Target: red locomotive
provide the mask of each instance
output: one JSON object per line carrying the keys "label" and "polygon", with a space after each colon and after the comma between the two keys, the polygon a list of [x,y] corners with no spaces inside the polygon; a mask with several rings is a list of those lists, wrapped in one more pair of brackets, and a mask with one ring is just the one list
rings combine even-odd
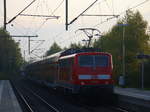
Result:
{"label": "red locomotive", "polygon": [[112,58],[111,54],[103,52],[99,52],[99,49],[95,49],[87,48],[85,49],[71,49],[51,55],[51,56],[46,57],[46,59],[31,63],[26,66],[26,74],[31,78],[38,81],[43,82],[47,85],[56,88],[63,88],[63,89],[71,92],[72,93],[88,93],[88,91],[92,91],[95,90],[98,92],[104,92],[113,93],[113,86],[112,71],[113,67],[112,62]]}

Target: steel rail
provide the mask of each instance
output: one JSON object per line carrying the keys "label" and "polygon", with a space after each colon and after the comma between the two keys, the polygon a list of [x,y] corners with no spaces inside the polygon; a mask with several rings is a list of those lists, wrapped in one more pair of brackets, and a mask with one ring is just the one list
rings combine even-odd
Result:
{"label": "steel rail", "polygon": [[28,111],[33,112],[34,112],[30,105],[28,103],[26,99],[25,98],[17,88],[11,81],[10,82],[12,86],[15,90],[19,96],[22,101],[23,101],[26,106],[28,110]]}
{"label": "steel rail", "polygon": [[124,112],[130,112],[130,110],[126,110],[125,108],[117,106],[113,106],[108,108],[115,110],[113,111]]}
{"label": "steel rail", "polygon": [[51,105],[41,97],[37,94],[31,90],[25,87],[23,87],[27,90],[39,99],[51,109],[52,109],[56,112],[61,112],[53,106]]}

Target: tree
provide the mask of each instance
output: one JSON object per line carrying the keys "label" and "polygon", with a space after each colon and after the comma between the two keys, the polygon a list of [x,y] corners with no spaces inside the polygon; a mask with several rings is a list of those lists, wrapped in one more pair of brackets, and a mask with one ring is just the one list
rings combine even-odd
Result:
{"label": "tree", "polygon": [[80,43],[76,44],[77,43],[71,43],[69,47],[70,48],[72,48],[77,49],[75,48],[79,49],[83,47]]}
{"label": "tree", "polygon": [[54,42],[52,46],[50,48],[46,53],[46,56],[56,53],[62,50],[60,46],[55,42]]}
{"label": "tree", "polygon": [[[103,37],[94,43],[95,48],[96,47],[98,47],[101,45],[103,50],[109,52],[113,55],[114,67],[114,75],[117,80],[120,74],[122,74],[122,60],[123,58],[122,53],[123,33],[124,31],[124,35],[125,41],[124,39],[125,47],[125,55],[126,71],[126,75],[128,78],[128,84],[134,86],[139,86],[139,75],[138,77],[139,71],[139,61],[135,58],[137,54],[141,52],[143,53],[147,53],[149,54],[150,52],[148,40],[149,40],[149,36],[146,34],[147,22],[143,20],[143,18],[139,12],[138,11],[136,12],[128,11],[123,19],[119,20],[116,25],[113,26],[111,30],[112,31],[107,32]],[[119,24],[127,24],[127,26],[123,26]]]}
{"label": "tree", "polygon": [[1,34],[0,39],[0,74],[4,74],[3,75],[3,76],[1,75],[1,77],[8,78],[12,76],[14,75],[12,74],[16,74],[20,67],[23,61],[20,50],[19,45],[19,44],[14,41],[10,36],[8,32],[3,30],[4,29],[0,29],[0,36]]}

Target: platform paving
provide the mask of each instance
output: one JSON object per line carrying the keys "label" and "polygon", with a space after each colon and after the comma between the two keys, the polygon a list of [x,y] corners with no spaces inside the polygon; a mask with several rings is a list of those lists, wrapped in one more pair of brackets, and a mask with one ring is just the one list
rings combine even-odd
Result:
{"label": "platform paving", "polygon": [[123,88],[115,87],[115,93],[121,95],[128,96],[136,98],[145,100],[150,101],[150,91],[149,90],[145,90],[133,88]]}
{"label": "platform paving", "polygon": [[14,93],[10,83],[8,80],[0,80],[0,112],[22,112],[21,108]]}

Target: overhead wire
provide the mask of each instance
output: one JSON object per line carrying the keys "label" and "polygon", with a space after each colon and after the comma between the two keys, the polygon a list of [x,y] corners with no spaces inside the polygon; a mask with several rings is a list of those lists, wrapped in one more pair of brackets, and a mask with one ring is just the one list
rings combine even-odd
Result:
{"label": "overhead wire", "polygon": [[[65,42],[72,41],[74,38],[71,37],[76,37],[77,35],[74,36],[68,36],[69,37],[64,39],[63,40],[61,39],[61,41],[60,42],[58,42],[59,44],[65,43]],[[78,35],[81,35],[82,33],[79,34]],[[57,38],[60,36],[57,36]],[[82,21],[83,24],[83,21]],[[66,41],[66,40],[68,40]],[[62,35],[61,36],[62,36]],[[75,39],[76,39],[76,38]]]}
{"label": "overhead wire", "polygon": [[[54,8],[54,12],[53,10],[52,14],[56,12],[61,5],[63,4],[64,0],[62,0],[58,6],[58,8],[57,6],[55,10]],[[56,38],[57,38],[61,35],[61,37],[63,33],[65,33],[65,31],[61,33],[60,34],[60,35],[54,36],[56,40]],[[62,42],[58,42],[61,43],[64,41],[62,39]],[[68,37],[67,39],[68,42],[70,39],[69,39],[68,41]],[[69,37],[70,38],[70,35]],[[49,40],[50,40],[50,39],[49,38]],[[65,40],[65,39],[64,38],[64,40]]]}
{"label": "overhead wire", "polygon": [[47,10],[48,15],[49,14],[53,12],[52,11],[50,7],[49,9],[48,2],[47,3],[46,1],[45,6]]}
{"label": "overhead wire", "polygon": [[112,1],[112,4],[113,14],[113,16],[115,12],[114,9],[114,0],[110,0]]}
{"label": "overhead wire", "polygon": [[[64,1],[65,0],[61,0],[63,1],[59,4],[62,4]],[[64,41],[66,39],[62,40],[62,42],[59,43],[65,42]],[[58,35],[57,38],[59,37]],[[68,37],[67,39],[68,42]],[[57,9],[57,8],[56,7],[56,9]],[[70,35],[69,37],[70,38]],[[69,40],[70,40],[70,39],[69,39]]]}
{"label": "overhead wire", "polygon": [[[36,1],[38,1],[34,12],[36,14],[38,12],[39,4],[40,4],[39,0]],[[30,26],[31,26],[35,25],[32,23],[35,21],[35,17],[33,16],[31,21],[30,22]],[[29,29],[28,31],[30,31]]]}
{"label": "overhead wire", "polygon": [[48,20],[49,19],[44,19],[46,20],[42,22],[42,23],[35,32],[36,33],[43,27]]}
{"label": "overhead wire", "polygon": [[104,0],[110,12],[111,12],[111,9],[107,1],[108,0]]}
{"label": "overhead wire", "polygon": [[52,13],[53,16],[55,12],[59,9],[62,4],[63,4],[64,0],[62,0],[58,6],[56,7]]}
{"label": "overhead wire", "polygon": [[[77,34],[72,35],[74,36],[69,36],[63,40],[62,40],[57,43],[62,44],[63,44],[69,41],[72,41],[74,39],[78,39],[75,37],[77,37],[82,34],[84,33],[82,32],[81,32]],[[78,41],[79,41],[79,39],[77,40]],[[84,36],[84,38],[85,38],[85,37]],[[75,40],[75,41],[76,41],[76,40]]]}
{"label": "overhead wire", "polygon": [[[64,1],[65,0],[62,0],[58,5],[51,13],[51,15],[56,15],[54,13],[60,8]],[[62,34],[61,32],[60,34]],[[45,25],[45,22],[44,23]],[[58,36],[57,35],[57,37],[58,37]]]}
{"label": "overhead wire", "polygon": [[[51,14],[54,15],[55,12],[57,11],[60,7],[63,4],[64,0],[61,1],[60,4],[58,4],[58,6],[54,9],[54,11],[53,10]],[[37,30],[35,31],[36,33],[41,30],[41,29],[45,24],[48,21],[48,19],[45,20],[45,21],[42,22],[42,24],[37,28]],[[46,6],[48,6],[46,5]],[[48,7],[47,8],[48,8]]]}
{"label": "overhead wire", "polygon": [[[26,28],[23,25],[19,25],[19,22],[15,22],[16,20],[15,19],[11,19],[10,21],[14,22],[15,24],[18,24],[18,26],[21,26],[24,29],[24,32],[27,32],[25,33],[27,35],[29,34],[29,31],[31,33],[31,30],[29,30],[29,28]],[[38,0],[33,0],[26,8],[23,9],[18,15],[20,15],[22,12],[25,11],[25,9],[26,9],[31,6],[31,3],[33,3],[34,1],[38,1]],[[31,22],[30,27],[32,25],[33,22]],[[29,3],[27,1],[24,2]],[[15,25],[12,25],[15,26]],[[15,16],[16,17],[16,16]],[[28,30],[27,29],[28,29]]]}
{"label": "overhead wire", "polygon": [[[137,7],[140,6],[145,3],[149,1],[150,0],[146,0],[142,2],[143,3],[137,4],[137,5],[127,9],[127,10],[124,11],[119,14],[120,15],[124,14],[126,11]],[[98,24],[94,25],[94,27],[95,27],[106,22],[108,22],[108,20],[114,19],[112,18],[107,18],[106,20],[102,21]],[[67,38],[66,38],[59,43],[63,43],[69,41],[71,37],[75,37],[73,36],[70,37],[70,36]],[[56,9],[53,9],[55,10],[51,13],[54,14],[62,4],[64,1],[64,0],[61,1],[61,2]],[[40,29],[39,27],[38,32],[46,22],[48,20],[46,20],[40,25]],[[55,36],[58,38],[59,36],[60,38],[60,34],[61,35],[65,32],[62,33],[61,31],[61,33]],[[36,29],[36,31],[37,31],[37,30]]]}
{"label": "overhead wire", "polygon": [[146,0],[142,2],[128,9],[129,10],[136,8],[144,4],[149,1],[150,1],[150,0]]}
{"label": "overhead wire", "polygon": [[[23,28],[24,28],[24,32],[26,32],[24,34],[28,35],[29,34],[33,34],[31,33],[36,34],[36,32],[34,33],[35,32],[31,32],[33,31],[29,29],[34,25],[33,21],[34,23],[35,17],[32,17],[32,19],[30,21],[30,27],[27,27],[29,28],[26,28],[22,25],[17,22],[13,21],[16,23],[14,24],[17,24]],[[27,44],[28,40],[24,40],[26,41],[23,41],[22,46],[23,49],[26,49]],[[40,3],[39,0],[37,0],[37,5],[35,9],[35,14],[37,11]]]}
{"label": "overhead wire", "polygon": [[[101,8],[101,4],[100,2],[98,6],[99,10],[99,14],[100,13],[102,12]],[[99,17],[102,22],[102,16]]]}
{"label": "overhead wire", "polygon": [[[37,5],[35,10],[35,14],[38,13],[39,13],[38,10],[39,8],[41,10],[42,9],[42,12],[39,12],[43,14],[43,7],[41,6],[44,6],[40,4],[44,3],[46,2],[42,1],[42,3],[41,2],[40,0],[39,1]],[[36,34],[42,27],[43,25],[44,27],[44,23],[45,24],[47,20],[43,21],[38,27],[36,25],[37,29],[35,29],[34,33]],[[33,17],[35,21],[35,17],[33,15]],[[47,7],[47,3],[45,6]],[[38,23],[39,23],[39,22],[38,21]]]}
{"label": "overhead wire", "polygon": [[[55,15],[53,14],[60,8],[64,1],[65,0],[62,0],[58,5],[52,12],[51,15]],[[47,21],[46,19],[40,26],[36,32],[38,32]],[[66,32],[64,31],[62,32],[61,32],[55,36],[54,35],[55,39],[54,40],[60,36],[58,35],[61,35]],[[50,40],[52,39],[48,39],[46,42]]]}
{"label": "overhead wire", "polygon": [[[18,33],[25,35],[25,33],[22,33],[27,30],[23,25],[19,24],[19,22],[16,22],[16,20],[13,21],[14,24],[11,24],[10,27],[15,29],[12,31],[16,30],[16,32],[20,32]],[[22,27],[24,30],[25,31],[20,31],[22,30],[14,25],[15,24],[18,26]],[[22,42],[22,38],[19,38],[20,41],[21,40]],[[23,44],[23,48],[25,45],[26,44]],[[6,19],[12,19],[10,18],[6,17],[8,18]],[[14,39],[17,40],[19,39],[17,38]]]}
{"label": "overhead wire", "polygon": [[[30,27],[35,26],[35,28],[36,28],[39,29],[40,26],[41,28],[41,24],[38,28],[34,23],[35,19],[35,16],[32,16],[32,18],[30,17],[28,18],[31,18],[30,23],[30,25],[28,29],[29,29],[26,33],[27,35],[30,31],[31,33]],[[41,0],[37,0],[36,9],[35,7],[34,14],[39,13],[38,10],[38,9],[42,10],[43,13],[43,9],[41,4]],[[33,33],[37,33],[36,30],[36,29],[35,30],[34,32],[33,30]],[[42,2],[43,2],[43,1],[42,0]],[[39,23],[39,22],[38,21],[38,23]],[[42,22],[42,24],[43,24],[43,23]]]}
{"label": "overhead wire", "polygon": [[[146,0],[142,2],[130,8],[129,8],[124,11],[120,13],[119,12],[119,16],[123,14],[128,10],[130,10],[138,7],[144,4],[149,1],[150,1],[150,0]],[[109,18],[105,19],[107,20],[102,21],[99,23],[93,26],[93,27],[97,27],[97,26],[102,24],[108,22],[108,21],[113,19],[117,17],[111,17]],[[71,40],[68,38],[72,38],[70,37],[69,37],[67,38],[64,40],[63,40],[60,42],[58,43],[64,43],[65,41],[65,43]],[[79,35],[81,35],[80,33]],[[74,37],[73,35],[72,37]]]}
{"label": "overhead wire", "polygon": [[[127,10],[120,12],[122,13],[117,14],[120,16],[125,13],[126,13],[126,11],[136,8],[144,4],[149,1],[150,1],[150,0],[146,0],[130,8],[126,9]],[[107,21],[115,18],[117,17],[112,17],[108,18],[100,23],[99,23],[93,26],[96,27],[99,25],[104,24],[102,23],[109,22]]]}
{"label": "overhead wire", "polygon": [[[74,39],[73,38],[71,38],[76,36],[72,36],[70,37],[69,35],[68,38],[66,38],[64,40],[61,40],[60,42],[57,42],[61,44],[61,43],[64,43],[65,42],[65,43]],[[78,35],[84,34],[83,33],[80,33]],[[104,2],[104,0],[100,2]],[[95,4],[96,5],[96,4]],[[77,36],[77,35],[76,35]]]}

